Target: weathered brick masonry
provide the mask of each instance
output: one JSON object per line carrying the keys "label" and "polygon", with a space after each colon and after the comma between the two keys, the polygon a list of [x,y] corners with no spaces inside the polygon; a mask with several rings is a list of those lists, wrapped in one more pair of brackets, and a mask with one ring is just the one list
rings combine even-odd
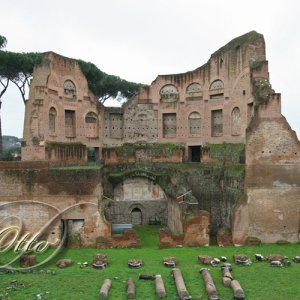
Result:
{"label": "weathered brick masonry", "polygon": [[[7,203],[0,209],[0,217],[16,215],[24,219],[24,227],[36,230],[56,213],[74,205],[73,209],[63,213],[49,234],[52,238],[60,234],[61,220],[67,220],[69,231],[69,244],[77,246],[86,245],[115,246],[118,242],[122,245],[139,245],[136,236],[131,232],[121,238],[111,237],[111,223],[128,223],[139,224],[160,223],[168,227],[171,232],[165,231],[161,233],[161,245],[187,244],[208,244],[210,232],[219,232],[218,238],[223,244],[231,242],[230,230],[234,244],[244,243],[249,238],[259,239],[264,242],[275,242],[281,240],[294,242],[299,240],[300,184],[299,180],[300,146],[297,137],[281,113],[280,94],[275,93],[270,84],[263,36],[253,31],[233,40],[211,55],[207,63],[195,70],[180,74],[160,75],[148,86],[141,88],[138,94],[121,108],[104,107],[97,102],[78,64],[73,60],[51,52],[45,53],[43,62],[35,67],[28,100],[26,105],[22,151],[23,164],[0,164],[0,203]],[[48,166],[86,164],[91,148],[95,154],[94,159],[103,163],[104,167],[100,170],[77,169],[73,170],[48,169]]]}

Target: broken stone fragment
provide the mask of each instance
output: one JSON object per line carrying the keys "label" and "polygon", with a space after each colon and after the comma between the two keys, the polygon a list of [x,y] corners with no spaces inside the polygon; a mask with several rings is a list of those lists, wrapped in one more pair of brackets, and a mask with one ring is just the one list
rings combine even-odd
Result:
{"label": "broken stone fragment", "polygon": [[142,267],[143,263],[144,262],[140,259],[130,259],[132,260],[128,260],[128,267],[133,268],[138,268]]}
{"label": "broken stone fragment", "polygon": [[212,260],[215,259],[211,256],[201,255],[203,256],[198,256],[198,262],[204,265],[210,265]]}
{"label": "broken stone fragment", "polygon": [[97,254],[93,256],[93,262],[92,264],[94,268],[98,269],[102,269],[106,267],[108,262],[107,256],[103,254]]}
{"label": "broken stone fragment", "polygon": [[163,262],[165,266],[169,267],[173,267],[174,269],[175,265],[176,267],[177,261],[176,257],[165,257],[167,258],[163,258]]}
{"label": "broken stone fragment", "polygon": [[20,262],[20,267],[25,268],[34,266],[37,262],[36,257],[35,255],[23,255],[22,257],[21,255]]}
{"label": "broken stone fragment", "polygon": [[56,267],[63,268],[67,267],[71,265],[72,265],[73,261],[70,259],[61,259],[59,260],[58,260],[56,264],[58,266]]}
{"label": "broken stone fragment", "polygon": [[274,261],[280,261],[282,263],[285,258],[283,255],[276,254],[272,254],[268,256],[268,262],[272,263],[270,262]]}
{"label": "broken stone fragment", "polygon": [[238,261],[245,261],[249,260],[249,257],[247,255],[241,254],[235,254],[234,256],[233,254],[233,259],[235,263]]}

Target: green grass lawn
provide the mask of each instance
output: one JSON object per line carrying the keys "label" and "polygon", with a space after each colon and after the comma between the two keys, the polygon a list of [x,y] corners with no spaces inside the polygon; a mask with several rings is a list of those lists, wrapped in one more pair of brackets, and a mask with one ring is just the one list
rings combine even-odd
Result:
{"label": "green grass lawn", "polygon": [[[201,267],[197,261],[197,255],[211,255],[217,257],[224,255],[232,262],[232,254],[248,254],[254,261],[254,254],[259,253],[266,255],[278,253],[291,258],[296,255],[300,255],[300,244],[280,245],[272,245],[236,247],[228,247],[220,248],[216,246],[206,247],[190,247],[163,249],[158,249],[157,225],[143,228],[137,228],[143,247],[139,249],[110,249],[104,250],[91,248],[71,249],[63,249],[54,260],[43,268],[57,271],[55,275],[45,273],[25,274],[6,274],[0,273],[0,299],[16,299],[25,300],[36,299],[36,294],[42,294],[42,299],[55,299],[59,300],[68,299],[81,299],[88,300],[99,299],[98,294],[102,283],[105,278],[112,279],[112,284],[109,299],[126,299],[126,281],[129,277],[133,277],[136,283],[137,299],[156,299],[154,282],[138,280],[138,275],[142,273],[149,274],[161,274],[164,280],[167,293],[167,299],[178,299],[175,283],[171,275],[171,270],[163,266],[161,258],[169,256],[176,256],[179,262],[178,266],[181,270],[188,290],[194,299],[208,299],[202,278],[199,273]],[[267,262],[254,263],[249,267],[233,265],[233,274],[235,279],[239,280],[248,300],[256,300],[273,299],[271,300],[300,299],[300,264],[293,264],[288,268],[271,268]],[[77,263],[86,261],[91,262],[92,258],[95,253],[103,253],[108,255],[110,265],[104,270],[97,270],[90,267],[81,269]],[[232,289],[222,286],[222,275],[219,267],[210,269],[217,288],[220,299],[233,299]],[[145,265],[140,269],[135,270],[127,268],[127,260],[132,258],[143,259]],[[72,266],[61,270],[55,266],[55,262],[61,258],[70,258],[75,262]],[[1,264],[5,262],[8,256],[12,257],[13,253],[7,253],[0,257]],[[42,257],[38,257],[38,261],[42,261]],[[43,253],[43,257],[49,254]],[[24,287],[19,285],[24,283]]]}

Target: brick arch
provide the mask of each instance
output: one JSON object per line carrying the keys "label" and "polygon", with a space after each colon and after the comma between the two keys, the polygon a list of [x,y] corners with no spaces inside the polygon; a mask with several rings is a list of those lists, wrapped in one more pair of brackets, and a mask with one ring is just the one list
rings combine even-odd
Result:
{"label": "brick arch", "polygon": [[210,99],[219,99],[224,97],[224,81],[222,79],[218,78],[214,80],[213,80],[210,85],[209,88],[209,93]]}
{"label": "brick arch", "polygon": [[161,88],[159,93],[160,97],[160,100],[163,102],[176,102],[179,98],[179,94],[178,89],[175,85],[171,84],[166,84]]}
{"label": "brick arch", "polygon": [[217,79],[213,81],[210,85],[210,91],[221,89],[224,89],[224,83],[221,79]]}
{"label": "brick arch", "polygon": [[201,132],[201,116],[199,112],[195,111],[193,111],[188,115],[189,129],[189,134],[192,135],[199,135]]}
{"label": "brick arch", "polygon": [[[246,76],[250,76],[250,73],[248,69],[247,68],[243,70],[237,77],[234,81],[234,82],[230,91],[230,94],[233,94],[236,89],[238,88],[239,84]],[[249,95],[248,95],[249,97],[251,96]]]}
{"label": "brick arch", "polygon": [[231,113],[231,134],[234,135],[241,135],[241,122],[242,124],[241,116],[241,112],[239,107],[234,107]]}
{"label": "brick arch", "polygon": [[186,89],[186,93],[198,93],[202,92],[202,85],[201,87],[200,83],[196,82],[192,82],[194,83],[189,84]]}
{"label": "brick arch", "polygon": [[108,177],[109,182],[113,185],[111,186],[115,187],[118,184],[124,181],[125,179],[135,177],[144,177],[149,179],[155,182],[157,181],[157,176],[153,173],[149,171],[145,170],[129,170],[125,172],[121,172],[121,170],[117,170],[119,176],[114,176],[117,174],[111,173]]}
{"label": "brick arch", "polygon": [[131,217],[131,223],[134,225],[143,225],[143,218],[144,220],[147,214],[146,209],[143,205],[142,205],[139,203],[134,203],[136,204],[132,204],[128,209],[128,213]]}
{"label": "brick arch", "polygon": [[142,203],[145,201],[151,201],[166,200],[166,196],[163,189],[151,178],[144,176],[137,176],[133,177],[129,177],[125,178],[122,182],[115,186],[114,191],[114,200],[119,201],[134,201],[137,203]]}
{"label": "brick arch", "polygon": [[[91,109],[89,110],[88,110],[82,115],[83,121],[83,123],[85,127],[85,136],[89,138],[97,138],[99,135],[100,120],[99,115],[98,113]],[[92,118],[94,118],[94,122],[91,122]]]}
{"label": "brick arch", "polygon": [[[150,224],[154,220],[165,225],[167,222],[167,198],[162,188],[153,180],[146,177],[140,176],[138,177],[128,177],[114,187],[113,192],[113,201],[111,201],[110,218],[112,222],[116,224],[123,223],[123,224],[144,225]],[[134,211],[135,208],[139,210]]]}
{"label": "brick arch", "polygon": [[69,97],[73,97],[77,95],[77,90],[76,85],[73,80],[70,79],[66,79],[63,84],[64,94],[64,96]]}
{"label": "brick arch", "polygon": [[48,126],[50,134],[54,134],[56,132],[57,122],[58,114],[57,109],[53,106],[51,106],[48,113],[49,121],[49,126]]}
{"label": "brick arch", "polygon": [[137,202],[132,204],[128,207],[127,212],[127,213],[131,213],[133,209],[137,208],[141,210],[141,212],[144,212],[146,208],[145,207],[145,206],[140,203]]}

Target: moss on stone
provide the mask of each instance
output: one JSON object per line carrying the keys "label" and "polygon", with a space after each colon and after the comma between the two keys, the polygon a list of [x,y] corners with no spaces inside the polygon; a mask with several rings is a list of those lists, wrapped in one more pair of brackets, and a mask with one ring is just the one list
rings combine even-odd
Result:
{"label": "moss on stone", "polygon": [[240,47],[244,44],[249,43],[247,44],[252,43],[259,39],[264,39],[262,34],[260,34],[255,31],[251,31],[247,33],[232,40],[224,46],[212,54],[212,58],[213,56],[217,56],[223,53],[228,51],[233,50],[235,51],[238,47]]}
{"label": "moss on stone", "polygon": [[82,241],[80,233],[75,233],[73,234],[68,236],[68,243],[71,247],[73,245],[77,245],[81,246],[82,245]]}
{"label": "moss on stone", "polygon": [[77,165],[71,166],[73,165],[67,166],[52,167],[51,170],[71,170],[75,171],[94,170],[100,170],[103,166],[104,165],[99,165],[96,164],[92,165]]}
{"label": "moss on stone", "polygon": [[274,91],[271,86],[271,85],[267,79],[263,78],[252,78],[251,82],[252,84],[252,93],[254,97],[255,101],[255,110],[257,110],[260,105],[263,105],[268,103],[269,99],[269,95],[274,93]]}
{"label": "moss on stone", "polygon": [[136,151],[141,150],[149,151],[151,156],[156,157],[169,157],[173,155],[173,151],[176,150],[183,150],[184,146],[180,144],[164,143],[126,143],[121,146],[117,147],[103,148],[104,153],[105,151],[114,150],[117,154],[117,155],[122,157],[135,156],[136,152]]}
{"label": "moss on stone", "polygon": [[145,177],[150,179],[151,180],[156,181],[157,177],[158,176],[154,173],[146,170],[135,168],[128,168],[130,169],[122,170],[123,171],[109,173],[108,178],[109,180],[114,186],[122,182],[127,178],[138,177]]}
{"label": "moss on stone", "polygon": [[227,143],[223,143],[221,144],[205,144],[202,149],[203,151],[207,152],[212,159],[216,159],[220,161],[220,162],[224,162],[239,163],[244,155],[245,148],[244,144],[238,143],[239,144]]}
{"label": "moss on stone", "polygon": [[67,148],[69,149],[73,148],[73,149],[77,147],[82,147],[86,148],[86,146],[81,143],[65,143],[55,142],[51,142],[47,141],[46,144],[46,149],[48,152],[55,148],[56,147],[63,147],[67,149]]}

